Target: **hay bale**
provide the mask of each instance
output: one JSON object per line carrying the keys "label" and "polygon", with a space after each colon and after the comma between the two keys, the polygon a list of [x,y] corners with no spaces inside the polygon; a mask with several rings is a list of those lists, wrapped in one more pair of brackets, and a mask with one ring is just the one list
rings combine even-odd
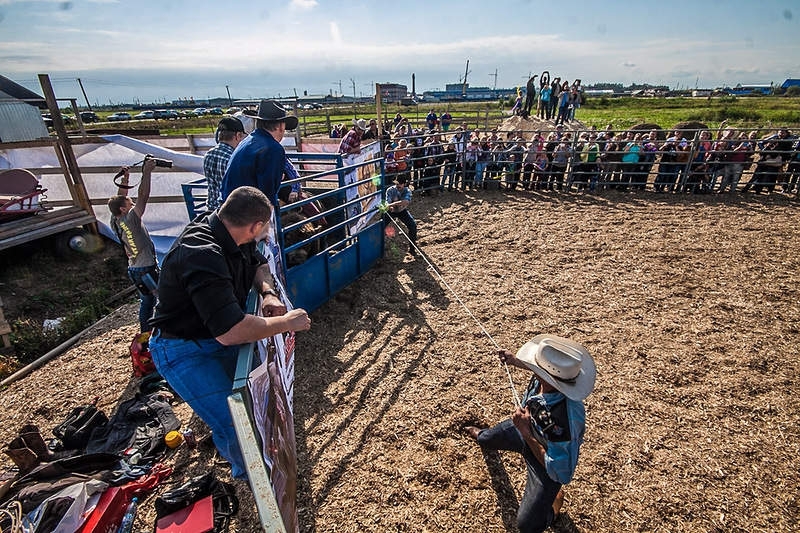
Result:
{"label": "hay bale", "polygon": [[702,130],[707,130],[709,129],[708,125],[700,122],[694,121],[686,121],[678,123],[674,126],[673,130],[677,130],[681,132],[685,135],[687,139],[694,137],[695,132]]}
{"label": "hay bale", "polygon": [[666,132],[658,124],[652,123],[640,123],[630,128],[631,131],[641,131],[649,133],[652,130],[656,130],[657,140],[666,140]]}

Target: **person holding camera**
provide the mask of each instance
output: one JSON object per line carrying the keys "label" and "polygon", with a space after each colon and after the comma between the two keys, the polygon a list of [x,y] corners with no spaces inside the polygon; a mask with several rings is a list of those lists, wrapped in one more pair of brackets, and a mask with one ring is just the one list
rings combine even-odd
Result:
{"label": "person holding camera", "polygon": [[549,334],[540,334],[522,346],[516,355],[506,350],[499,350],[499,357],[503,363],[534,372],[520,405],[510,418],[486,430],[469,425],[465,429],[481,446],[488,449],[514,451],[523,455],[527,468],[527,479],[524,493],[517,514],[518,526],[521,532],[541,532],[551,525],[563,503],[562,485],[569,483],[574,475],[585,430],[585,410],[583,401],[594,388],[596,373],[595,363],[584,346],[574,341]]}
{"label": "person holding camera", "polygon": [[141,333],[150,331],[149,320],[156,304],[159,272],[154,244],[142,220],[149,199],[151,188],[151,174],[158,161],[148,155],[142,163],[142,176],[138,189],[136,203],[127,195],[130,167],[122,167],[117,194],[109,199],[107,204],[111,214],[111,226],[123,247],[128,258],[128,275],[139,293],[140,299],[139,320]]}

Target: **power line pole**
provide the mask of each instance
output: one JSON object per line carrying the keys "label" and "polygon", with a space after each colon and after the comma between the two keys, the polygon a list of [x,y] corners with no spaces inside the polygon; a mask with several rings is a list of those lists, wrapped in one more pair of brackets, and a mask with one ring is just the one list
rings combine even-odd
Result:
{"label": "power line pole", "polygon": [[77,78],[77,81],[80,87],[87,104],[87,107],[89,111],[93,111],[85,91],[80,78]]}
{"label": "power line pole", "polygon": [[228,85],[225,85],[228,96],[229,102],[229,107],[232,107],[232,100],[230,92],[229,87]]}
{"label": "power line pole", "polygon": [[354,118],[357,118],[356,105],[356,83],[354,79],[350,78],[351,84],[352,82],[353,94],[353,106]]}

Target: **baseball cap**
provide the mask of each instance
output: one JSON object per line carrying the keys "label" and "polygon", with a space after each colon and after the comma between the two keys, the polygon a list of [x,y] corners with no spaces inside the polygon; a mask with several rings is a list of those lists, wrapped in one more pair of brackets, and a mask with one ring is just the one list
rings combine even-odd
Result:
{"label": "baseball cap", "polygon": [[234,117],[224,117],[219,121],[217,129],[219,131],[240,132],[244,133],[245,131],[243,124],[238,118]]}

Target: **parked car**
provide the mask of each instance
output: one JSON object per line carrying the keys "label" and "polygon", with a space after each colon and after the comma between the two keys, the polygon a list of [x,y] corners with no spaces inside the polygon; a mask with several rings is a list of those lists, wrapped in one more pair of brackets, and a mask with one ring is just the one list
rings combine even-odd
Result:
{"label": "parked car", "polygon": [[100,117],[95,113],[91,111],[83,111],[79,113],[83,123],[92,123],[100,121]]}
{"label": "parked car", "polygon": [[155,112],[150,110],[146,111],[144,111],[137,114],[132,117],[132,118],[136,120],[147,119],[154,119],[155,117]]}
{"label": "parked car", "polygon": [[214,115],[222,115],[224,114],[223,110],[219,107],[214,107],[216,108],[212,108],[207,111],[207,114]]}
{"label": "parked car", "polygon": [[323,109],[324,106],[322,104],[318,103],[314,103],[310,105],[312,105],[313,109]]}
{"label": "parked car", "polygon": [[178,117],[177,111],[169,110],[162,109],[160,110],[155,110],[153,118],[158,119],[177,119]]}
{"label": "parked car", "polygon": [[107,117],[106,120],[110,122],[113,121],[126,121],[131,120],[132,116],[126,112],[115,112]]}
{"label": "parked car", "polygon": [[302,104],[302,109],[306,110],[310,110],[314,109],[313,105],[311,104],[304,104],[303,106]]}
{"label": "parked car", "polygon": [[[75,116],[62,114],[61,117],[65,125],[71,125],[75,123]],[[53,127],[52,117],[50,113],[42,113],[42,117],[44,122],[47,127]]]}
{"label": "parked car", "polygon": [[197,116],[202,116],[206,114],[207,114],[208,110],[205,108],[198,107],[193,110],[193,113]]}

